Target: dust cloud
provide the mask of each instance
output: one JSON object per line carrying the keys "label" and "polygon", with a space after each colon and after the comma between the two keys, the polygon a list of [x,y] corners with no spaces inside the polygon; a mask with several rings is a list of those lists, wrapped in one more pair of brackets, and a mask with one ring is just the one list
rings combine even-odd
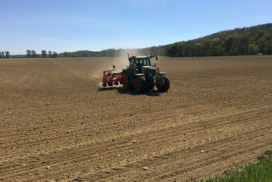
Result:
{"label": "dust cloud", "polygon": [[117,56],[117,57],[114,58],[113,63],[116,67],[116,71],[120,72],[119,71],[119,70],[122,71],[122,69],[127,67],[128,65],[129,67],[128,56],[129,53],[129,56],[134,56],[132,55],[138,56],[143,55],[139,49],[123,49],[125,50],[120,50]]}
{"label": "dust cloud", "polygon": [[125,69],[128,65],[129,67],[128,56],[129,53],[129,56],[138,55],[143,55],[138,50],[130,49],[128,50],[121,50],[117,55],[117,57],[110,58],[108,57],[94,58],[98,61],[97,62],[96,70],[92,72],[91,76],[96,79],[99,78],[101,78],[102,74],[102,72],[107,70],[111,70],[113,69],[113,65],[115,65],[115,73],[122,72],[122,69]]}
{"label": "dust cloud", "polygon": [[[100,88],[101,87],[102,81],[102,77],[103,71],[110,70],[114,69],[113,68],[113,65],[115,65],[115,71],[112,72],[114,73],[118,73],[122,72],[123,69],[126,69],[127,66],[129,66],[128,55],[131,56],[135,55],[136,56],[144,55],[137,49],[123,49],[118,52],[117,57],[105,57],[97,58],[96,56],[95,60],[97,61],[97,65],[95,70],[91,73],[91,78],[94,79],[99,80],[98,84]],[[94,59],[93,57],[92,59]]]}

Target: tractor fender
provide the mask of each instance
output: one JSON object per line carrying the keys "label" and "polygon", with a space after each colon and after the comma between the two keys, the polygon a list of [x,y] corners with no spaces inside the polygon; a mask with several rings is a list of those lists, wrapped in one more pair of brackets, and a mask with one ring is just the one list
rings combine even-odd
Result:
{"label": "tractor fender", "polygon": [[133,88],[134,76],[134,74],[131,69],[125,69],[127,70],[123,70],[122,75],[125,73],[127,75],[128,79],[128,86],[129,84],[128,89],[129,89]]}
{"label": "tractor fender", "polygon": [[139,77],[142,76],[140,77],[145,77],[145,75],[141,73],[137,74],[135,74],[133,78],[133,81],[132,82],[134,83],[135,78]]}
{"label": "tractor fender", "polygon": [[[134,87],[134,83],[136,78],[142,77],[145,77],[145,75],[141,73],[137,73],[139,74],[135,74],[134,77],[131,77],[131,82],[130,82],[133,87]],[[145,79],[146,78],[144,78],[144,79]]]}
{"label": "tractor fender", "polygon": [[134,77],[131,77],[131,84],[134,84],[135,79],[141,76],[144,77],[144,74],[140,73],[136,74],[135,73]]}

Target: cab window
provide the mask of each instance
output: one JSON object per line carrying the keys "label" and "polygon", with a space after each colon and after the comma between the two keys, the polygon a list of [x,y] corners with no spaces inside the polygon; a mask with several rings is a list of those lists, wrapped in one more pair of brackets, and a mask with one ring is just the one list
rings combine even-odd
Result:
{"label": "cab window", "polygon": [[130,65],[133,65],[133,59],[130,59],[129,62]]}
{"label": "cab window", "polygon": [[143,66],[150,66],[150,60],[147,58],[141,58],[143,59],[138,59],[136,60],[136,64],[141,64]]}

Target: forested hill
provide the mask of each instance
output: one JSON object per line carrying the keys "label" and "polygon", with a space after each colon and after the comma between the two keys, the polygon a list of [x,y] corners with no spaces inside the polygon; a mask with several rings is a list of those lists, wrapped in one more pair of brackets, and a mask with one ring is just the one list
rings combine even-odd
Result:
{"label": "forested hill", "polygon": [[272,54],[272,23],[268,23],[270,24],[266,24],[249,27],[241,28],[237,28],[233,30],[229,30],[223,31],[192,40],[186,41],[177,42],[172,44],[160,46],[156,46],[140,49],[109,49],[97,52],[91,51],[79,51],[71,53],[67,52],[64,53],[64,56],[89,57],[90,56],[106,56],[108,57],[117,56],[123,53],[128,53],[133,54],[137,51],[137,54],[145,55],[147,53],[151,55],[155,54],[161,56],[181,57],[200,56],[218,56],[251,55],[255,55],[259,53],[266,55]]}
{"label": "forested hill", "polygon": [[174,57],[177,56],[208,56],[245,55],[256,55],[257,53],[268,54],[272,54],[272,24],[266,24],[245,28],[237,28],[233,30],[223,31],[210,35],[200,38],[184,42],[179,42],[169,45],[165,49],[165,55]]}

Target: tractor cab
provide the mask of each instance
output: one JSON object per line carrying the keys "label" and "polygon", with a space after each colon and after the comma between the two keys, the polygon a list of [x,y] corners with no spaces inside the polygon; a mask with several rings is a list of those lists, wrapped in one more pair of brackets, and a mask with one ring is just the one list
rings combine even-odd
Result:
{"label": "tractor cab", "polygon": [[142,73],[142,67],[145,66],[151,66],[150,58],[147,56],[131,56],[133,57],[129,57],[129,68],[136,69],[136,70],[138,73]]}

